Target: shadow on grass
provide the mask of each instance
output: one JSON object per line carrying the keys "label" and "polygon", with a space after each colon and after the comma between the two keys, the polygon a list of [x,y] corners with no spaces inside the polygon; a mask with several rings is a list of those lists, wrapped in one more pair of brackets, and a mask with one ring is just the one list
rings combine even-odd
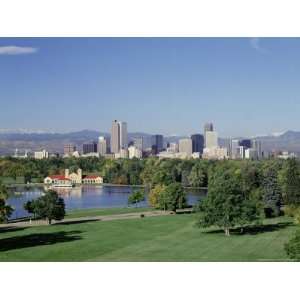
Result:
{"label": "shadow on grass", "polygon": [[8,226],[6,227],[1,227],[0,229],[0,233],[5,233],[12,232],[21,231],[27,228],[23,227],[18,227]]}
{"label": "shadow on grass", "polygon": [[[294,226],[293,222],[280,222],[282,223],[272,224],[267,224],[257,225],[247,226],[242,229],[244,230],[240,230],[243,228],[235,228],[230,230],[231,235],[256,235],[269,232],[273,232],[284,229],[290,226]],[[220,233],[224,234],[224,230],[220,229],[216,230],[208,230],[203,232],[206,234],[216,234]]]}
{"label": "shadow on grass", "polygon": [[56,223],[53,225],[51,226],[64,225],[70,225],[81,224],[93,222],[99,222],[102,220],[94,219],[87,219],[89,220],[85,220],[65,221],[60,223]]}
{"label": "shadow on grass", "polygon": [[6,238],[0,240],[0,251],[7,251],[12,250],[32,247],[44,245],[50,245],[58,243],[72,242],[73,241],[80,240],[81,238],[79,235],[82,231],[68,231],[70,232],[60,231],[62,232],[48,233],[40,233]]}

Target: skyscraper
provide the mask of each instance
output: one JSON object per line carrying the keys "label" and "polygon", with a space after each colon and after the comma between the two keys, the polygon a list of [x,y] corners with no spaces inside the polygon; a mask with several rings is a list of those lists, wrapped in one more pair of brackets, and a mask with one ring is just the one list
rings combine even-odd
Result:
{"label": "skyscraper", "polygon": [[252,144],[250,139],[244,139],[240,141],[240,146],[242,146],[246,148],[247,149],[252,147]]}
{"label": "skyscraper", "polygon": [[239,157],[240,149],[239,151],[240,144],[240,140],[236,139],[232,139],[231,141],[230,148],[230,154],[232,155],[230,155],[232,159],[236,159],[241,157]]}
{"label": "skyscraper", "polygon": [[204,143],[204,139],[203,135],[199,134],[193,134],[195,135],[191,135],[192,143],[192,149],[193,153],[197,152],[202,154],[203,153]]}
{"label": "skyscraper", "polygon": [[206,133],[209,132],[213,132],[214,130],[214,128],[213,123],[206,123],[204,126],[204,144],[207,149],[206,140]]}
{"label": "skyscraper", "polygon": [[213,123],[206,123],[204,126],[204,133],[208,131],[214,131],[214,128]]}
{"label": "skyscraper", "polygon": [[125,122],[119,122],[120,141],[120,148],[123,149],[127,149],[128,147],[128,138],[127,127],[127,123]]}
{"label": "skyscraper", "polygon": [[134,138],[133,141],[133,145],[138,149],[142,151],[143,151],[144,147],[144,144],[143,137],[138,137],[140,138]]}
{"label": "skyscraper", "polygon": [[160,135],[156,134],[158,135],[153,135],[152,138],[152,151],[156,154],[163,150],[163,144],[164,140],[163,135]]}
{"label": "skyscraper", "polygon": [[263,157],[262,146],[262,144],[260,140],[257,140],[255,139],[251,141],[252,148],[256,151],[257,155],[257,158],[260,159]]}
{"label": "skyscraper", "polygon": [[107,139],[106,141],[105,137],[101,136],[100,138],[99,136],[98,147],[98,153],[103,156],[108,153],[107,144]]}
{"label": "skyscraper", "polygon": [[128,147],[128,142],[127,127],[127,123],[125,122],[120,122],[116,120],[115,119],[112,123],[111,136],[111,152],[114,153],[119,153],[121,149],[127,149]]}
{"label": "skyscraper", "polygon": [[215,148],[219,146],[218,143],[218,133],[215,131],[206,131],[205,140],[205,144],[206,148]]}
{"label": "skyscraper", "polygon": [[120,149],[120,137],[119,124],[117,120],[115,120],[112,122],[111,135],[111,152],[114,153],[119,153]]}
{"label": "skyscraper", "polygon": [[191,156],[193,152],[192,150],[193,148],[193,143],[191,138],[186,138],[188,139],[180,139],[179,142],[179,152],[181,153],[185,153],[188,155],[186,156]]}
{"label": "skyscraper", "polygon": [[83,146],[83,154],[96,153],[97,153],[97,143],[93,141],[93,142],[88,143],[84,143]]}

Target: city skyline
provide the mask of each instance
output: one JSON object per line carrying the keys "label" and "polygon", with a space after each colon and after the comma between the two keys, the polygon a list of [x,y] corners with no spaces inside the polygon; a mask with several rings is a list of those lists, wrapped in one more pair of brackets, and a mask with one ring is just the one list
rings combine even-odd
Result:
{"label": "city skyline", "polygon": [[160,133],[166,135],[188,135],[202,131],[202,124],[212,121],[217,124],[217,130],[220,136],[229,137],[266,135],[291,130],[300,131],[297,112],[300,107],[298,81],[300,38],[274,38],[260,39],[238,38],[0,38],[0,77],[2,84],[0,92],[0,101],[5,107],[0,113],[1,122],[0,127],[15,130],[21,128],[31,131],[68,132],[89,129],[110,132],[109,124],[113,118],[130,121],[129,132]]}

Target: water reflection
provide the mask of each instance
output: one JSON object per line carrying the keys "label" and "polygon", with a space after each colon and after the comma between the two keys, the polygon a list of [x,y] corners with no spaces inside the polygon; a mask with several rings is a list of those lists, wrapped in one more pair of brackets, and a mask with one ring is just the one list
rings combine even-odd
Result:
{"label": "water reflection", "polygon": [[[101,208],[126,207],[128,206],[128,197],[133,191],[139,188],[113,186],[81,186],[83,187],[69,188],[57,188],[56,190],[62,198],[64,198],[67,210],[78,209]],[[13,190],[15,194],[7,201],[15,210],[12,216],[12,219],[28,216],[27,212],[23,208],[24,203],[30,200],[35,199],[43,195],[46,189],[42,187],[37,187],[31,188],[25,187],[18,187]],[[194,205],[201,197],[205,196],[205,192],[197,190],[188,190],[187,195],[189,204]],[[139,204],[139,207],[147,207],[149,202],[145,201]]]}

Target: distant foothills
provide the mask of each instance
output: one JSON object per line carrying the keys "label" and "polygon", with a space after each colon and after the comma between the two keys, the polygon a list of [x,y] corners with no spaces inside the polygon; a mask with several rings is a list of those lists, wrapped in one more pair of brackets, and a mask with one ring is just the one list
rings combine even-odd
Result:
{"label": "distant foothills", "polygon": [[[47,149],[51,152],[63,153],[64,145],[68,143],[71,143],[75,145],[80,146],[87,141],[98,140],[99,136],[110,137],[109,133],[92,130],[87,130],[65,133],[53,133],[40,131],[36,132],[31,132],[28,130],[8,130],[0,129],[0,155],[11,155],[14,153],[15,149],[36,151],[42,149]],[[286,133],[254,137],[255,139],[260,140],[262,143],[263,150],[268,151],[285,151],[294,152],[298,154],[300,153],[300,132],[294,131],[287,131]],[[152,134],[140,132],[128,133],[128,140],[136,138],[142,137],[146,140],[150,138]],[[179,140],[187,136],[165,136],[164,139],[166,143],[178,143]],[[219,144],[222,146],[228,143],[229,138],[219,138]],[[243,137],[235,137],[238,138],[245,138]]]}

